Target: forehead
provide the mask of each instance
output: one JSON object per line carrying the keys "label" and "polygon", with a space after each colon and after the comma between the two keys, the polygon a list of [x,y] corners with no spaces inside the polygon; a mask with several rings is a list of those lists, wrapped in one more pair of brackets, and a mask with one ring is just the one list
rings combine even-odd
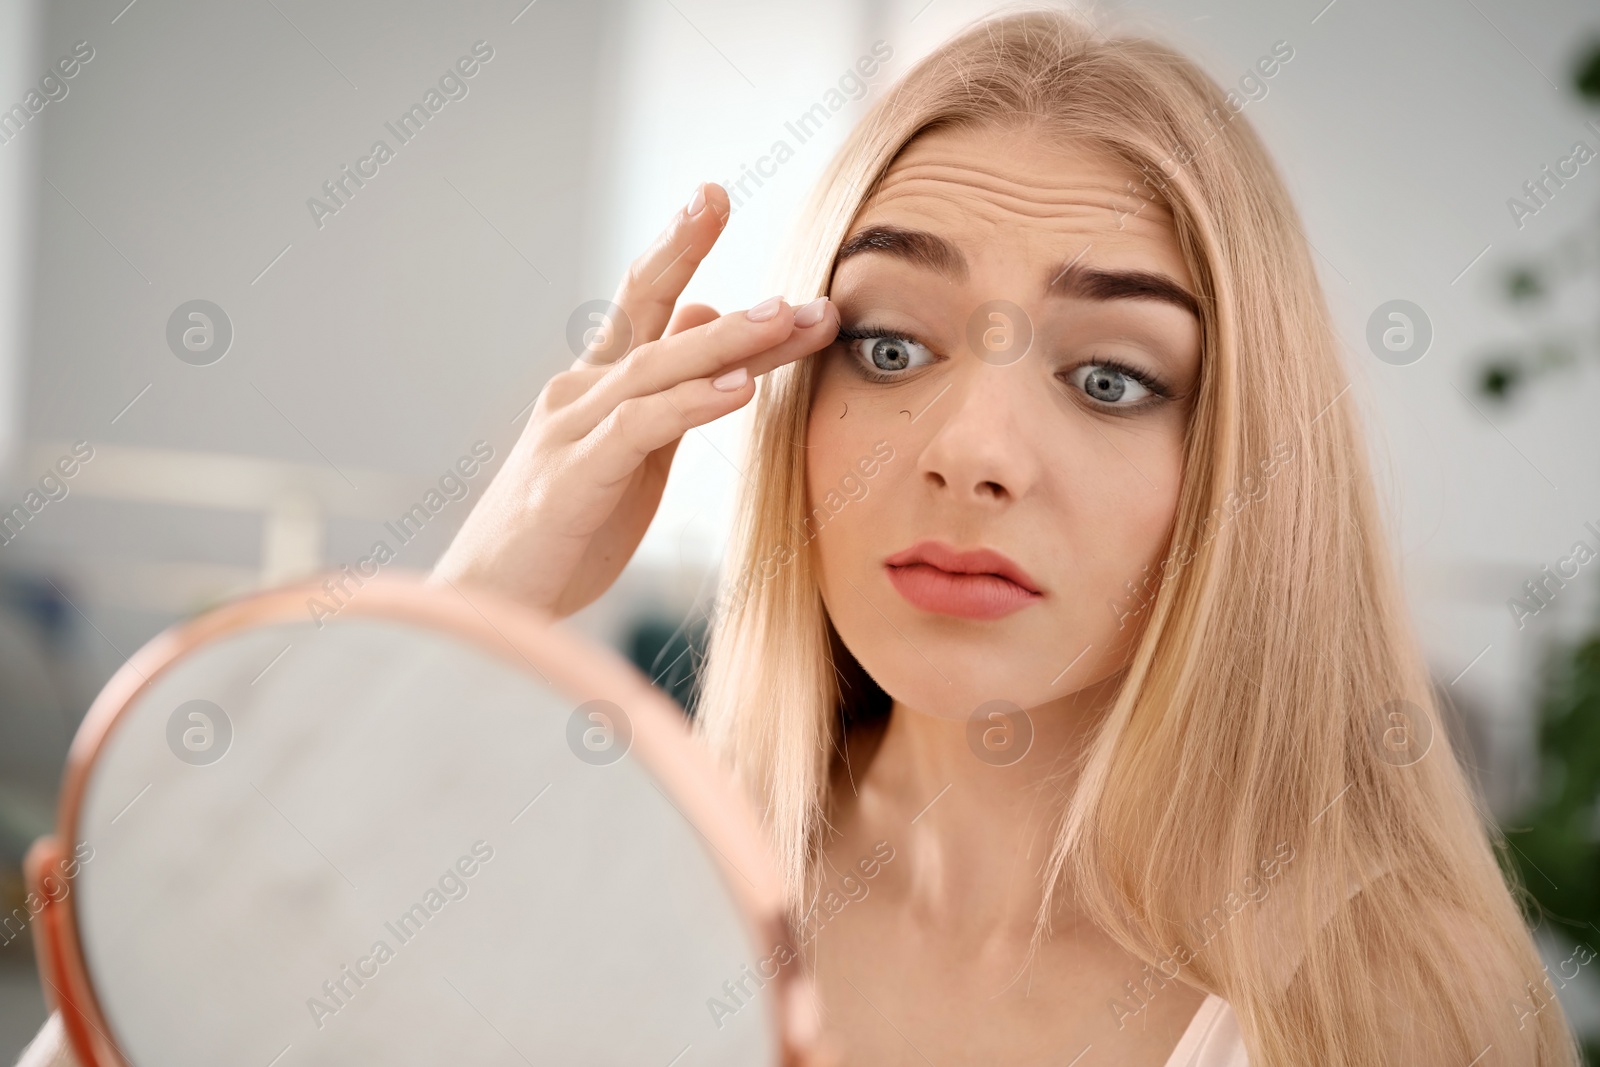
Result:
{"label": "forehead", "polygon": [[853,225],[852,233],[877,225],[892,225],[934,232],[960,247],[977,274],[1020,269],[1042,262],[1065,262],[1082,253],[1084,262],[1104,266],[1137,266],[1166,273],[1186,288],[1191,284],[1168,208],[1158,199],[1159,175],[1151,178],[1095,146],[1053,138],[1031,127],[936,130],[919,136],[897,156]]}

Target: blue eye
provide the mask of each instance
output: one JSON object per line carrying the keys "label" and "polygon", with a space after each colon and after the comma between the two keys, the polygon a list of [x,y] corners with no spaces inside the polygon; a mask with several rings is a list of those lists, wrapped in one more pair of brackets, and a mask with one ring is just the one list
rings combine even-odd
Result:
{"label": "blue eye", "polygon": [[1068,380],[1093,401],[1108,406],[1133,407],[1156,394],[1130,369],[1111,363],[1090,363],[1076,368],[1068,373]]}
{"label": "blue eye", "polygon": [[882,381],[897,377],[899,372],[926,365],[934,361],[933,355],[927,347],[908,338],[879,330],[842,328],[837,335],[837,340],[845,343],[857,369],[870,379]]}

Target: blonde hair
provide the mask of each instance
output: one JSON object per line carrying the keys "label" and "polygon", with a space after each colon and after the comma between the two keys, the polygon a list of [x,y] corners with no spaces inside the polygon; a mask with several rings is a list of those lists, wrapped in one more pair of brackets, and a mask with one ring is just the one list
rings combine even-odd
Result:
{"label": "blonde hair", "polygon": [[[1237,1014],[1254,1064],[1361,1065],[1396,1062],[1397,1047],[1423,1050],[1427,1062],[1576,1064],[1578,1055],[1559,1005],[1545,995],[1541,964],[1490,843],[1500,841],[1459,764],[1401,600],[1340,362],[1338,342],[1294,208],[1265,147],[1213,80],[1173,48],[1139,37],[1108,38],[1079,15],[1027,9],[980,21],[923,58],[870,109],[830,163],[807,209],[791,292],[827,293],[836,252],[884,172],[914,136],[934,129],[1020,126],[1103,150],[1145,177],[1127,191],[1165,206],[1202,303],[1202,367],[1167,560],[1138,587],[1141,630],[1116,697],[1085,751],[1044,877],[1043,931],[1059,892],[1165,978],[1175,957],[1190,983],[1227,998]],[[801,360],[767,375],[758,394],[743,491],[697,705],[697,727],[760,804],[798,914],[825,843],[833,753],[874,688],[838,640],[821,599],[810,548],[803,443],[816,361]],[[1433,739],[1421,759],[1398,758],[1381,743],[1394,713]],[[1243,886],[1257,885],[1275,855],[1272,907],[1233,909]],[[1192,929],[1211,931],[1198,951],[1185,941]]]}

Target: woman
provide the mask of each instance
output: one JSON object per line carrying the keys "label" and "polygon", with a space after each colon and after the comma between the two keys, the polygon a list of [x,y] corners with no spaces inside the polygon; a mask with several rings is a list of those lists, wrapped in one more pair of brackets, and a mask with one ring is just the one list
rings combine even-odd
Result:
{"label": "woman", "polygon": [[784,865],[833,1046],[851,1063],[1112,1062],[1119,1064],[1575,1064],[1577,1055],[1444,728],[1392,571],[1337,344],[1306,242],[1281,179],[1234,98],[1176,52],[1144,39],[1109,39],[1069,14],[1031,11],[985,20],[938,48],[888,91],[844,142],[807,211],[792,292],[826,295],[795,309],[777,299],[727,316],[676,300],[728,214],[725,191],[706,184],[627,275],[615,300],[632,334],[551,379],[516,450],[439,565],[442,577],[489,583],[564,616],[591,601],[613,581],[649,524],[680,434],[757,400],[739,513],[697,708],[697,727],[756,797]]}
{"label": "woman", "polygon": [[1232,98],[1180,54],[1144,39],[1108,39],[1074,16],[1033,10],[980,22],[917,64],[850,133],[810,204],[792,291],[821,295],[797,308],[778,298],[727,315],[676,300],[730,214],[727,192],[704,184],[618,288],[614,329],[544,388],[518,445],[436,569],[437,578],[488,584],[563,617],[591,602],[613,582],[649,525],[681,434],[757,400],[738,520],[696,711],[697,727],[761,805],[787,878],[830,1045],[846,1063],[1112,1063],[1129,1066],[1574,1064],[1577,1056],[1446,734],[1391,571],[1335,335],[1285,186]]}

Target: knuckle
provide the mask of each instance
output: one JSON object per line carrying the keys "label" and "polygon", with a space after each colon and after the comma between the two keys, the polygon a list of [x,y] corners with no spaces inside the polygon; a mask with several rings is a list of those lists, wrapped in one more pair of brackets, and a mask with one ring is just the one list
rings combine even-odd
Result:
{"label": "knuckle", "polygon": [[535,410],[548,410],[561,406],[565,395],[566,387],[561,379],[564,372],[559,372],[547,380],[539,391],[535,401]]}
{"label": "knuckle", "polygon": [[640,451],[638,444],[643,407],[639,398],[630,398],[617,405],[605,418],[600,425],[600,433],[603,438],[618,442],[635,452]]}
{"label": "knuckle", "polygon": [[658,239],[642,253],[631,261],[624,274],[623,285],[625,290],[637,292],[648,288],[654,275],[660,270],[657,265],[662,247],[662,242]]}
{"label": "knuckle", "polygon": [[632,260],[624,272],[621,282],[621,288],[624,293],[631,294],[635,293],[645,284],[650,256],[648,252]]}
{"label": "knuckle", "polygon": [[609,374],[631,394],[647,391],[645,386],[659,361],[659,340],[635,345],[610,368]]}
{"label": "knuckle", "polygon": [[567,406],[587,392],[588,384],[587,377],[580,371],[569,369],[558,372],[548,379],[538,395],[535,405],[536,409],[543,411],[553,411]]}

